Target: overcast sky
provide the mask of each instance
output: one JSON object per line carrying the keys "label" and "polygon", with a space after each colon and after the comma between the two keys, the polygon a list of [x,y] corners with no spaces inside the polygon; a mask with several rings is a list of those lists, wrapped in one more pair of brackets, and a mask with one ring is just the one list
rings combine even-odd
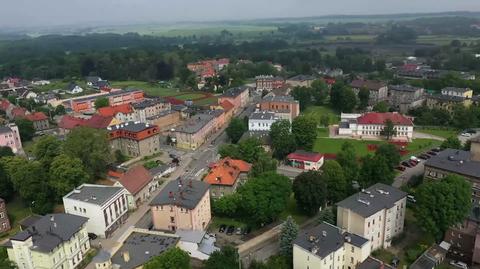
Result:
{"label": "overcast sky", "polygon": [[0,15],[0,27],[11,26],[38,26],[76,24],[77,25],[97,23],[159,22],[196,21],[229,20],[280,17],[292,17],[343,14],[370,14],[454,11],[480,11],[480,0],[324,0],[1,0]]}

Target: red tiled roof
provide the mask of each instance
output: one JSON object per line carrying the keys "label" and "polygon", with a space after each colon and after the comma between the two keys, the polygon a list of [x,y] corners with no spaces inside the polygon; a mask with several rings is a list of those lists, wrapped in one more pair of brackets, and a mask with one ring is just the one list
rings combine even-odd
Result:
{"label": "red tiled roof", "polygon": [[106,117],[96,114],[91,117],[91,118],[87,120],[86,125],[87,126],[91,128],[99,129],[103,129],[108,127],[112,121],[113,120],[113,116]]}
{"label": "red tiled roof", "polygon": [[368,113],[364,114],[357,119],[358,124],[373,124],[382,125],[384,124],[386,120],[390,120],[396,125],[413,125],[413,124],[412,120],[406,117],[401,114],[393,112],[383,113],[371,112],[373,113]]}
{"label": "red tiled roof", "polygon": [[153,180],[153,178],[148,170],[142,165],[137,165],[129,170],[124,174],[118,180],[124,188],[128,190],[132,195],[136,195],[139,192]]}
{"label": "red tiled roof", "polygon": [[11,104],[7,99],[2,99],[4,100],[0,100],[0,110],[4,111],[8,111],[7,110]]}
{"label": "red tiled roof", "polygon": [[27,110],[24,108],[20,107],[16,107],[12,109],[11,114],[13,118],[21,117],[25,117]]}
{"label": "red tiled roof", "polygon": [[222,185],[233,186],[235,183],[240,173],[248,173],[251,169],[252,165],[242,160],[238,160],[232,159],[227,157],[227,158],[222,159],[216,163],[205,178],[204,181],[210,184],[215,185]]}
{"label": "red tiled roof", "polygon": [[64,115],[61,119],[58,125],[60,128],[67,129],[69,130],[79,126],[86,126],[87,122],[87,120],[85,119],[75,117],[68,115]]}
{"label": "red tiled roof", "polygon": [[111,170],[110,169],[107,173],[108,176],[114,178],[119,178],[124,175],[124,173]]}
{"label": "red tiled roof", "polygon": [[34,112],[36,113],[31,113],[33,114],[26,115],[26,119],[27,119],[31,121],[37,121],[48,120],[48,117],[42,112]]}
{"label": "red tiled roof", "polygon": [[132,108],[130,104],[122,104],[122,105],[103,107],[98,109],[97,111],[100,115],[105,117],[114,116],[118,113],[128,114],[133,112]]}
{"label": "red tiled roof", "polygon": [[292,160],[297,160],[313,162],[318,162],[323,156],[322,154],[318,153],[302,151],[303,150],[299,150],[297,151],[296,151],[287,155],[287,159]]}
{"label": "red tiled roof", "polygon": [[227,100],[223,100],[220,104],[224,110],[226,112],[227,112],[233,109],[234,107],[234,106],[231,102]]}

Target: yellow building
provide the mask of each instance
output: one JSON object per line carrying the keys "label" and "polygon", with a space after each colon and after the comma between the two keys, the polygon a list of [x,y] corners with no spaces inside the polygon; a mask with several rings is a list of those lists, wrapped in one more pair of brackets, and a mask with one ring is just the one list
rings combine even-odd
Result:
{"label": "yellow building", "polygon": [[49,214],[36,221],[26,229],[18,233],[9,240],[6,245],[9,259],[20,269],[72,269],[77,267],[85,257],[90,248],[90,244],[86,228],[87,218],[68,214]]}
{"label": "yellow building", "polygon": [[441,93],[442,95],[453,96],[461,97],[471,99],[473,96],[473,90],[468,88],[462,88],[450,87],[446,87],[441,90]]}

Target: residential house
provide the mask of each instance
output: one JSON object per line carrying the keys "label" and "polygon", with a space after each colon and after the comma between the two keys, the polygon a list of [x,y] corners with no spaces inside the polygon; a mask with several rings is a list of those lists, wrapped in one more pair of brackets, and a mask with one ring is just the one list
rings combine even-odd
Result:
{"label": "residential house", "polygon": [[252,165],[242,160],[233,159],[226,157],[213,164],[208,174],[205,176],[204,181],[210,184],[210,191],[212,198],[219,198],[233,193],[240,184],[246,179],[248,174],[252,167]]}
{"label": "residential house", "polygon": [[146,123],[142,123],[137,121],[138,122],[128,122],[107,127],[110,147],[112,151],[120,150],[125,155],[133,157],[140,157],[149,156],[160,152],[160,146],[159,129],[157,126]]}
{"label": "residential house", "polygon": [[282,119],[286,119],[292,122],[300,113],[300,109],[299,102],[295,100],[290,96],[265,96],[259,104],[259,109],[262,111],[270,111],[275,112],[278,117]]}
{"label": "residential house", "polygon": [[173,110],[166,110],[154,116],[148,117],[146,118],[147,122],[147,123],[158,126],[159,130],[167,130],[179,124],[181,120],[181,113],[177,111]]}
{"label": "residential house", "polygon": [[168,164],[160,165],[149,170],[150,173],[155,180],[159,180],[163,177],[169,175],[175,171],[177,167],[177,165],[172,163],[173,164]]}
{"label": "residential house", "polygon": [[66,213],[83,217],[88,220],[86,224],[86,229],[88,233],[92,233],[103,238],[108,237],[127,220],[128,214],[128,199],[127,201],[128,192],[122,187],[88,184],[83,184],[63,197],[63,204]]}
{"label": "residential house", "polygon": [[203,80],[203,79],[216,76],[218,71],[222,70],[224,68],[229,65],[230,61],[228,58],[220,58],[222,59],[214,60],[216,59],[210,60],[206,60],[187,64],[187,69],[188,69],[193,72],[199,77]]}
{"label": "residential house", "polygon": [[323,166],[324,160],[324,155],[319,153],[311,152],[307,152],[302,150],[298,150],[294,152],[289,154],[286,158],[289,165],[300,169],[309,170],[316,170],[318,171]]}
{"label": "residential house", "polygon": [[11,148],[13,153],[17,154],[23,152],[22,144],[20,135],[18,127],[13,123],[11,123],[4,126],[0,126],[0,146],[4,146],[9,147]]}
{"label": "residential house", "polygon": [[85,259],[87,253],[90,249],[90,244],[86,226],[88,219],[84,217],[67,214],[49,214],[42,217],[26,229],[19,232],[10,239],[5,246],[7,247],[8,258],[19,268],[26,269],[51,268],[59,268],[70,269],[77,268],[80,263]]}
{"label": "residential house", "polygon": [[371,244],[371,251],[391,246],[392,238],[402,233],[404,227],[404,223],[406,206],[406,193],[392,186],[380,183],[377,183],[362,191],[349,197],[344,200],[337,203],[337,225],[348,232],[367,238]]}
{"label": "residential house", "polygon": [[427,250],[414,261],[409,267],[409,269],[433,269],[438,267],[445,259],[446,255],[452,245],[444,241],[442,241],[439,245],[435,244]]}
{"label": "residential house", "polygon": [[210,194],[209,189],[210,185],[202,181],[194,180],[183,180],[179,178],[168,183],[152,201],[150,204],[154,230],[161,230],[176,231],[180,229],[189,230],[205,230],[211,219]]}
{"label": "residential house", "polygon": [[286,84],[288,84],[293,87],[311,87],[311,86],[313,82],[316,78],[312,76],[308,75],[297,75],[286,80]]}
{"label": "residential house", "polygon": [[6,202],[1,197],[0,200],[0,234],[10,230],[10,228],[11,228],[9,219],[6,206]]}
{"label": "residential house", "polygon": [[105,117],[113,117],[118,120],[117,121],[121,123],[135,120],[135,114],[130,104],[120,104],[122,105],[104,107],[97,109],[97,113],[102,116]]}
{"label": "residential house", "polygon": [[383,137],[383,131],[385,127],[385,123],[389,120],[393,123],[395,132],[392,138],[393,140],[410,141],[413,137],[413,123],[411,119],[397,112],[380,113],[374,112],[370,112],[362,115],[342,113],[341,116],[341,121],[339,125],[338,134],[341,136],[349,136],[353,137],[377,139]]}
{"label": "residential house", "polygon": [[6,115],[10,120],[14,120],[22,118],[25,118],[26,115],[30,113],[28,111],[26,108],[15,106],[13,106],[10,111],[7,111]]}
{"label": "residential house", "polygon": [[463,262],[469,265],[473,264],[476,265],[480,264],[480,228],[478,222],[468,218],[460,223],[452,226],[445,232],[444,237],[444,241],[451,245],[446,255],[449,259]]}
{"label": "residential house", "polygon": [[147,118],[155,117],[161,115],[161,114],[171,110],[171,104],[162,98],[157,98],[153,99],[146,99],[140,102],[134,103],[132,105],[135,115],[135,121],[145,122],[144,123],[148,122]]}
{"label": "residential house", "polygon": [[58,101],[58,100],[55,93],[51,92],[47,92],[45,93],[41,93],[37,95],[38,96],[34,98],[34,101],[39,104],[51,104]]}
{"label": "residential house", "polygon": [[249,117],[248,123],[248,127],[249,131],[270,131],[271,125],[275,122],[279,120],[280,120],[276,115],[274,112],[266,111],[256,111],[258,112],[253,112]]}
{"label": "residential house", "polygon": [[102,80],[100,77],[96,76],[88,76],[84,79],[86,80],[86,85],[90,87],[92,87],[96,85],[99,81],[103,81]]}
{"label": "residential house", "polygon": [[209,259],[210,256],[213,252],[221,250],[219,248],[214,246],[216,239],[215,235],[208,234],[206,231],[196,230],[190,230],[178,229],[175,234],[180,237],[180,239],[178,247],[183,250],[189,253],[190,257],[200,260],[204,261]]}
{"label": "residential house", "polygon": [[425,92],[424,88],[416,87],[405,84],[401,85],[390,85],[388,88],[388,95],[389,103],[391,107],[397,110],[401,113],[407,113],[410,109],[418,107],[422,105],[425,101]]}
{"label": "residential house", "polygon": [[447,95],[428,94],[427,96],[426,94],[426,106],[431,109],[439,109],[446,110],[450,112],[453,112],[453,110],[456,106],[461,105],[467,107],[469,107],[472,103],[472,99],[468,99],[464,97]]}
{"label": "residential house", "polygon": [[358,95],[360,89],[365,88],[369,90],[369,99],[368,104],[371,106],[383,101],[387,101],[388,93],[388,89],[387,85],[383,82],[370,80],[353,80],[350,85],[356,94]]}
{"label": "residential house", "polygon": [[37,94],[34,92],[26,88],[19,88],[14,91],[17,98],[20,99],[28,99],[32,98],[33,99],[37,97]]}
{"label": "residential house", "polygon": [[78,85],[72,82],[72,83],[69,84],[66,89],[66,92],[70,94],[78,94],[83,92],[83,88],[82,88]]}
{"label": "residential house", "polygon": [[25,118],[28,120],[33,122],[34,129],[37,131],[42,131],[48,129],[50,129],[49,120],[49,118],[42,112],[34,112],[34,113],[26,115]]}
{"label": "residential house", "polygon": [[229,101],[228,100],[224,100],[220,103],[219,104],[220,108],[224,111],[225,115],[225,121],[228,122],[233,118],[234,114],[233,115],[235,106]]}
{"label": "residential house", "polygon": [[135,209],[149,199],[151,195],[159,186],[158,181],[154,180],[154,179],[150,172],[142,165],[138,165],[131,168],[118,179],[114,186],[122,186],[127,190],[128,194],[127,196],[128,206],[131,210]]}
{"label": "residential house", "polygon": [[194,150],[203,145],[208,138],[214,133],[215,127],[215,115],[200,113],[193,116],[188,120],[181,126],[173,131],[172,135],[176,143],[177,147],[185,149],[190,149]]}
{"label": "residential house", "polygon": [[473,90],[468,88],[447,87],[446,87],[441,90],[441,94],[443,95],[460,97],[470,99],[473,97]]}
{"label": "residential house", "polygon": [[94,103],[97,98],[108,98],[110,106],[117,106],[119,105],[140,102],[144,99],[144,92],[140,90],[117,90],[119,91],[114,91],[94,94],[89,96],[85,96],[76,98],[72,98],[64,101],[63,104],[66,108],[70,108],[75,112],[86,112],[95,111]]}
{"label": "residential house", "polygon": [[234,105],[234,114],[240,111],[240,109],[246,106],[249,99],[250,93],[250,88],[245,86],[240,86],[242,87],[231,88],[226,91],[219,97],[218,102],[220,104],[225,101],[227,101]]}
{"label": "residential house", "polygon": [[270,91],[277,88],[281,88],[285,86],[286,82],[284,78],[271,75],[262,75],[256,77],[256,90],[261,92],[262,90]]}
{"label": "residential house", "polygon": [[324,222],[312,228],[305,230],[301,230],[296,238],[293,242],[293,269],[335,269],[358,268],[362,263],[368,259],[371,252],[371,242],[366,238],[352,233],[346,232],[340,228]]}

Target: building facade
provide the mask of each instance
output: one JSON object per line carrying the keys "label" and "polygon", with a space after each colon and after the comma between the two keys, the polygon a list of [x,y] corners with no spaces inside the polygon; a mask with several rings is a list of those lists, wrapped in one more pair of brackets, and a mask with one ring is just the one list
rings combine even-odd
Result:
{"label": "building facade", "polygon": [[286,82],[284,78],[274,76],[270,75],[261,75],[263,76],[258,76],[254,79],[256,79],[256,89],[257,91],[261,91],[265,90],[270,91],[274,89],[281,88],[285,86]]}
{"label": "building facade", "polygon": [[210,192],[212,198],[218,198],[234,193],[236,189],[247,177],[247,175],[251,169],[252,165],[242,160],[236,160],[228,157],[220,160],[212,166],[208,174],[205,176],[204,181],[210,184]]}
{"label": "building facade", "polygon": [[13,123],[11,123],[4,126],[0,126],[0,146],[10,147],[11,148],[13,153],[17,154],[23,151],[22,144],[18,127]]}
{"label": "building facade", "polygon": [[125,155],[133,157],[149,156],[160,152],[160,146],[159,129],[157,126],[146,123],[142,123],[137,121],[138,122],[128,122],[108,127],[107,129],[109,133],[109,143],[113,152],[117,150],[121,151]]}
{"label": "building facade", "polygon": [[443,95],[452,96],[462,97],[464,98],[471,99],[473,96],[473,90],[468,88],[462,88],[450,87],[446,87],[441,90],[441,94]]}
{"label": "building facade", "polygon": [[275,113],[267,111],[259,111],[251,114],[248,121],[248,125],[249,131],[270,131],[271,125],[275,122],[279,120]]}
{"label": "building facade", "polygon": [[193,116],[188,120],[181,126],[175,129],[172,133],[172,135],[175,139],[177,147],[184,149],[190,149],[194,150],[203,145],[208,138],[214,133],[216,124],[215,121],[215,116],[213,115],[201,113]]}
{"label": "building facade", "polygon": [[315,82],[315,77],[308,75],[297,75],[286,80],[286,84],[288,84],[293,87],[311,87],[311,86],[314,80]]}
{"label": "building facade", "polygon": [[227,101],[234,105],[233,111],[234,109],[234,114],[240,111],[240,109],[246,106],[249,100],[250,94],[250,88],[245,86],[241,86],[241,87],[232,88],[225,91],[223,95],[219,97],[218,102],[218,104],[222,104],[222,102]]}
{"label": "building facade", "polygon": [[279,114],[289,114],[291,122],[300,114],[300,109],[299,102],[295,100],[290,96],[269,96],[265,96],[259,104],[259,109],[262,111],[268,111],[275,112],[280,118],[285,119],[284,116],[280,116]]}
{"label": "building facade", "polygon": [[422,105],[425,101],[425,92],[424,88],[414,87],[409,85],[403,84],[405,85],[390,85],[388,88],[388,97],[390,105],[395,109],[399,110],[402,113],[407,113],[410,109],[418,107]]}
{"label": "building facade", "polygon": [[388,93],[388,86],[384,83],[379,81],[367,80],[353,80],[350,85],[356,94],[358,95],[360,89],[365,88],[369,90],[369,99],[368,104],[371,106],[383,101],[387,101]]}
{"label": "building facade", "polygon": [[298,150],[293,153],[290,153],[286,158],[288,162],[289,165],[293,167],[305,170],[314,170],[318,171],[323,165],[324,161],[324,157],[322,154],[318,153],[308,152],[302,150]]}
{"label": "building facade", "polygon": [[132,108],[130,104],[123,104],[121,105],[104,107],[97,109],[98,114],[99,114],[104,117],[114,117],[117,121],[121,123],[135,120],[135,115]]}
{"label": "building facade", "polygon": [[456,106],[461,105],[467,107],[469,107],[472,103],[472,99],[467,98],[459,96],[449,95],[442,95],[430,94],[426,96],[426,106],[431,109],[439,109],[446,110],[450,112],[453,112],[453,110]]}
{"label": "building facade", "polygon": [[11,228],[7,210],[6,206],[6,202],[1,197],[0,199],[0,234],[7,231]]}
{"label": "building facade", "polygon": [[142,165],[138,165],[133,167],[123,174],[113,186],[120,186],[126,189],[128,193],[127,198],[128,202],[128,206],[131,210],[135,209],[149,199],[154,191],[159,187],[158,181],[154,179],[150,172]]}
{"label": "building facade", "polygon": [[108,98],[110,106],[116,106],[120,105],[133,103],[140,102],[144,99],[144,92],[140,90],[121,90],[108,93],[98,94],[86,97],[77,98],[64,101],[63,105],[71,109],[75,112],[86,112],[95,110],[94,104],[96,99],[101,98]]}
{"label": "building facade", "polygon": [[171,110],[168,110],[161,112],[155,116],[147,117],[146,120],[147,123],[158,126],[159,130],[166,130],[179,124],[181,120],[181,114],[179,111]]}
{"label": "building facade", "polygon": [[34,128],[36,131],[40,131],[45,130],[50,128],[49,122],[49,118],[42,112],[35,112],[25,116],[26,119],[30,121],[32,121]]}
{"label": "building facade", "polygon": [[134,120],[146,123],[149,122],[148,118],[154,117],[158,116],[167,111],[171,111],[171,104],[165,100],[161,98],[154,99],[146,99],[140,102],[132,104],[134,111],[135,117],[134,115]]}

